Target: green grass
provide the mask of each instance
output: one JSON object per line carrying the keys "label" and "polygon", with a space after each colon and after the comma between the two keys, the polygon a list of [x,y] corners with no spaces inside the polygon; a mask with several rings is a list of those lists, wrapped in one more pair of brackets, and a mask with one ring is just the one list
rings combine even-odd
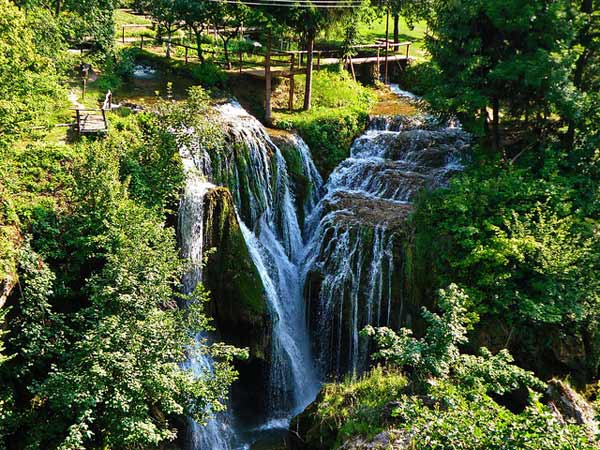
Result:
{"label": "green grass", "polygon": [[145,16],[136,15],[124,10],[115,10],[115,25],[118,31],[123,24],[147,25],[151,25],[152,21]]}
{"label": "green grass", "polygon": [[[290,129],[295,129],[303,138],[312,150],[318,168],[323,175],[329,174],[338,163],[347,157],[351,142],[363,131],[366,125],[369,112],[376,101],[377,97],[375,90],[364,86],[352,79],[348,72],[342,70],[338,72],[332,69],[314,72],[313,83],[313,90],[312,109],[308,111],[295,111],[291,112],[280,110],[273,114],[274,124],[277,128]],[[303,93],[304,77],[298,75],[295,99],[295,107],[300,108],[303,101]],[[276,92],[274,96],[277,104],[286,104],[283,98],[287,96],[287,87],[280,92]]]}

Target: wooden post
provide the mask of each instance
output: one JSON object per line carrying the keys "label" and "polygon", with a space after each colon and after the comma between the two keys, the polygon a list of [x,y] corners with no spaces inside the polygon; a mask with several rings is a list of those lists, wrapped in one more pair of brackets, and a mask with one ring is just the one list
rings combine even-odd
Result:
{"label": "wooden post", "polygon": [[313,57],[315,36],[316,34],[313,30],[307,34],[307,47],[306,70],[305,92],[304,101],[304,110],[308,110],[311,108],[312,88],[313,66]]}
{"label": "wooden post", "polygon": [[386,32],[385,53],[385,58],[384,79],[384,83],[388,85],[388,64],[389,42],[389,4],[388,7],[386,17]]}
{"label": "wooden post", "polygon": [[408,43],[406,47],[406,55],[407,63],[409,58],[409,53],[410,43]]}
{"label": "wooden post", "polygon": [[122,26],[122,42],[124,45],[125,41],[125,26]]}
{"label": "wooden post", "polygon": [[351,70],[351,71],[354,81],[356,81],[356,78],[355,71],[352,59],[352,58],[349,54],[348,59],[349,57],[349,62]]}
{"label": "wooden post", "polygon": [[272,123],[271,89],[271,69],[270,65],[271,49],[271,30],[268,30],[266,38],[265,70],[265,92],[266,96],[265,107],[265,120],[268,126]]}
{"label": "wooden post", "polygon": [[243,70],[243,52],[241,46],[239,46],[239,73],[241,74]]}
{"label": "wooden post", "polygon": [[80,117],[80,113],[79,109],[76,109],[76,113],[77,129],[79,133],[81,130]]}
{"label": "wooden post", "polygon": [[377,47],[377,53],[376,72],[376,77],[379,82],[380,80],[380,49],[381,48]]}
{"label": "wooden post", "polygon": [[142,33],[141,38],[140,45],[140,49],[143,49],[144,41],[144,36]]}
{"label": "wooden post", "polygon": [[294,99],[294,91],[295,87],[294,72],[295,59],[295,55],[293,52],[291,55],[290,70],[290,74],[289,81],[290,79],[289,88],[289,93],[288,108],[291,113],[293,111]]}

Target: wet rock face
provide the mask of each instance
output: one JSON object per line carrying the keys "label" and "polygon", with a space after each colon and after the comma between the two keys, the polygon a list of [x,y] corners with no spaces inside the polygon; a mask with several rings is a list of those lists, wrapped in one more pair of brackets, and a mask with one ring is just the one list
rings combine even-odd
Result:
{"label": "wet rock face", "polygon": [[[236,363],[240,373],[240,382],[234,384],[231,398],[238,422],[245,428],[257,427],[265,423],[283,420],[300,410],[317,395],[318,382],[310,356],[310,345],[304,321],[305,314],[302,293],[303,280],[299,266],[304,250],[304,243],[298,216],[308,214],[318,199],[321,182],[306,144],[295,135],[289,134],[279,139],[286,144],[286,151],[281,151],[261,124],[234,101],[215,107],[216,116],[224,132],[224,144],[219,147],[203,148],[202,141],[190,130],[180,149],[189,184],[203,186],[190,192],[179,211],[187,217],[202,217],[201,226],[190,221],[181,229],[189,235],[190,247],[196,261],[207,258],[206,266],[192,274],[197,278],[201,272],[204,284],[211,292],[209,312],[214,319],[217,331],[215,338],[240,347],[250,347],[249,361]],[[202,235],[198,236],[197,228],[204,229]]]}
{"label": "wet rock face", "polygon": [[300,227],[303,228],[306,216],[314,209],[320,198],[323,185],[323,181],[310,156],[310,150],[303,140],[293,133],[281,130],[269,130],[270,137],[280,150],[286,162],[287,170],[294,196],[294,203]]}
{"label": "wet rock face", "polygon": [[255,386],[253,390],[241,390],[241,386],[233,385],[234,397],[238,403],[258,405],[258,411],[266,407],[267,388],[264,374],[268,371],[271,355],[271,321],[265,297],[263,284],[249,254],[236,216],[232,198],[228,188],[216,187],[206,193],[204,201],[204,240],[206,263],[203,275],[204,285],[211,293],[211,300],[207,308],[222,338],[229,344],[249,348],[250,356],[248,360],[236,362],[241,378]]}
{"label": "wet rock face", "polygon": [[375,118],[364,135],[356,139],[351,149],[351,156],[340,164],[331,175],[313,221],[313,235],[312,253],[309,257],[305,290],[313,351],[324,376],[340,377],[348,373],[359,373],[367,367],[372,344],[358,335],[367,324],[397,328],[411,324],[412,318],[416,317],[423,297],[411,244],[412,233],[407,218],[413,210],[412,201],[418,191],[443,186],[454,172],[461,169],[460,161],[469,149],[469,137],[459,128],[443,126],[426,117],[398,117]]}

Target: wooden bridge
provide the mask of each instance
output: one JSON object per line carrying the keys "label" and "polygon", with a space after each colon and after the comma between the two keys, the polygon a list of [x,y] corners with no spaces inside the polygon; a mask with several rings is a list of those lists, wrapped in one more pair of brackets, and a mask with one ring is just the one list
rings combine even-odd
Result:
{"label": "wooden bridge", "polygon": [[75,108],[76,116],[76,129],[79,134],[85,134],[108,133],[108,121],[106,116],[106,112],[111,110],[112,95],[111,90],[107,92],[103,105],[100,109],[88,108]]}

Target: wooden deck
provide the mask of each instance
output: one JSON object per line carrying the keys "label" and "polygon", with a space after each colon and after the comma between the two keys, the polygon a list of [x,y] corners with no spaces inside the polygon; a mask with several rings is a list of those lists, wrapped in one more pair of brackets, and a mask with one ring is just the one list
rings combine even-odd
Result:
{"label": "wooden deck", "polygon": [[103,133],[108,132],[108,124],[104,110],[100,109],[76,109],[77,126],[77,130],[80,134]]}
{"label": "wooden deck", "polygon": [[[371,64],[384,64],[386,59],[382,56],[372,56],[368,57],[351,58],[352,65]],[[271,77],[290,77],[292,74],[291,68],[278,67],[271,67]],[[257,67],[252,69],[243,69],[241,73],[257,78],[264,79],[265,77],[265,69]],[[396,62],[405,63],[410,62],[410,58],[405,55],[396,55],[388,55],[388,63]],[[320,61],[320,66],[333,65],[339,64],[339,63],[344,61],[339,58],[322,58]],[[296,68],[293,70],[293,75],[304,74],[306,73],[306,68]],[[239,69],[232,69],[231,72],[240,72]]]}

